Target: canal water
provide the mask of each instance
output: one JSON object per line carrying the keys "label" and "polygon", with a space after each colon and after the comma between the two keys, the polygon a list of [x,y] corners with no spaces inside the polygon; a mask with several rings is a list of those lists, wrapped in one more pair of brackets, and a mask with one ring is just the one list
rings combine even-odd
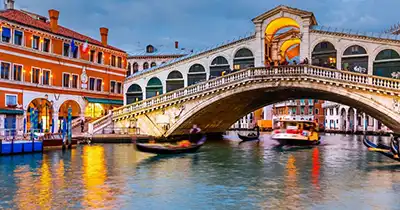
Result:
{"label": "canal water", "polygon": [[198,153],[171,157],[160,157],[137,152],[132,144],[115,144],[82,146],[69,152],[53,151],[42,154],[0,157],[0,209],[69,209],[74,208],[97,209],[155,209],[159,210],[202,209],[336,209],[400,209],[400,163],[375,153],[368,152],[363,145],[361,136],[327,135],[322,137],[324,143],[314,148],[288,148],[278,149],[268,134],[263,135],[261,142],[249,142],[241,144],[234,133],[229,133],[224,141],[209,141]]}

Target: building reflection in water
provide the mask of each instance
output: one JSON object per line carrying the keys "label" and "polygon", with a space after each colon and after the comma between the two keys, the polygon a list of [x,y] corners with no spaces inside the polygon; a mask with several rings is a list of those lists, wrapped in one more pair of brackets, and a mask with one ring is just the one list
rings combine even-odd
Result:
{"label": "building reflection in water", "polygon": [[320,156],[318,147],[316,147],[313,149],[312,156],[312,183],[316,190],[319,190],[320,188]]}
{"label": "building reflection in water", "polygon": [[111,200],[113,195],[111,193],[106,183],[107,176],[105,155],[104,151],[104,147],[100,146],[87,146],[83,148],[83,180],[85,191],[84,189],[83,205],[87,208],[105,208],[105,203]]}
{"label": "building reflection in water", "polygon": [[299,205],[300,191],[298,185],[297,175],[298,171],[296,166],[295,164],[296,160],[294,156],[290,154],[286,165],[285,187],[284,193],[285,197],[284,201],[286,205],[290,205],[291,207],[295,207]]}

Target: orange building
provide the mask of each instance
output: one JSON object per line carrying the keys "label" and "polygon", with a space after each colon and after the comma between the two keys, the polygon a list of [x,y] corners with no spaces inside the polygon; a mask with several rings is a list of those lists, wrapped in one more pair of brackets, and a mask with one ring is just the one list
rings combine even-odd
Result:
{"label": "orange building", "polygon": [[122,86],[126,71],[127,55],[124,51],[108,45],[108,28],[100,28],[101,42],[64,27],[58,24],[59,12],[55,10],[49,10],[49,18],[25,11],[13,9],[13,1],[8,1],[7,9],[0,12],[0,63],[1,67],[0,76],[0,134],[4,133],[4,129],[15,129],[19,132],[30,130],[30,111],[33,107],[38,110],[40,126],[45,130],[58,132],[62,121],[67,115],[68,106],[72,108],[72,115],[74,119],[97,118],[107,113],[110,109],[123,104]]}

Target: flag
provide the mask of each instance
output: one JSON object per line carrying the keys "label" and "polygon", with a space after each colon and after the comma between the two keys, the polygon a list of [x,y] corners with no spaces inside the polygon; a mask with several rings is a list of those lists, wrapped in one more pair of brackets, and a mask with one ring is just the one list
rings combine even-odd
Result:
{"label": "flag", "polygon": [[86,40],[87,41],[83,44],[82,48],[82,52],[84,53],[87,53],[89,48],[88,45],[88,41]]}
{"label": "flag", "polygon": [[75,44],[75,40],[73,39],[72,38],[71,45],[71,51],[74,52],[75,52],[75,48],[76,48]]}

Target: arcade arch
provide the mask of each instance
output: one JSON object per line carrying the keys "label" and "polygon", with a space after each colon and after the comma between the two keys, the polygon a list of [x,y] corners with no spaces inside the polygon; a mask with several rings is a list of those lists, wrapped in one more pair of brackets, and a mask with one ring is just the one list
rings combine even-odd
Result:
{"label": "arcade arch", "polygon": [[367,52],[365,48],[359,45],[352,45],[345,50],[342,57],[342,69],[345,70],[354,72],[359,73],[367,74],[368,72],[368,60],[369,58]]}
{"label": "arcade arch", "polygon": [[254,67],[254,56],[252,52],[252,51],[247,48],[241,48],[235,53],[233,62],[234,70],[240,70],[242,69]]}
{"label": "arcade arch", "polygon": [[386,77],[391,78],[400,79],[400,57],[399,53],[392,49],[386,49],[381,51],[380,51],[376,57],[373,66],[373,75]]}
{"label": "arcade arch", "polygon": [[227,59],[226,58],[222,56],[217,56],[219,57],[214,58],[212,62],[211,61],[210,70],[210,79],[221,76],[224,73],[222,72],[229,73],[230,73],[230,66]]}
{"label": "arcade arch", "polygon": [[176,90],[184,87],[184,81],[182,73],[176,70],[173,70],[175,71],[170,72],[167,78],[166,83],[166,92],[168,92]]}
{"label": "arcade arch", "polygon": [[323,41],[323,42],[318,43],[314,48],[312,52],[312,65],[330,68],[336,68],[337,55],[337,51],[335,47],[332,43],[327,41]]}
{"label": "arcade arch", "polygon": [[163,88],[162,83],[160,79],[156,77],[152,77],[148,82],[146,88],[146,99],[151,98],[155,96],[163,94]]}
{"label": "arcade arch", "polygon": [[142,89],[139,85],[135,84],[132,84],[128,89],[126,95],[126,103],[129,104],[134,102],[143,100],[143,94]]}
{"label": "arcade arch", "polygon": [[206,72],[204,67],[200,64],[195,64],[190,67],[187,77],[188,75],[188,86],[201,82],[206,80]]}

